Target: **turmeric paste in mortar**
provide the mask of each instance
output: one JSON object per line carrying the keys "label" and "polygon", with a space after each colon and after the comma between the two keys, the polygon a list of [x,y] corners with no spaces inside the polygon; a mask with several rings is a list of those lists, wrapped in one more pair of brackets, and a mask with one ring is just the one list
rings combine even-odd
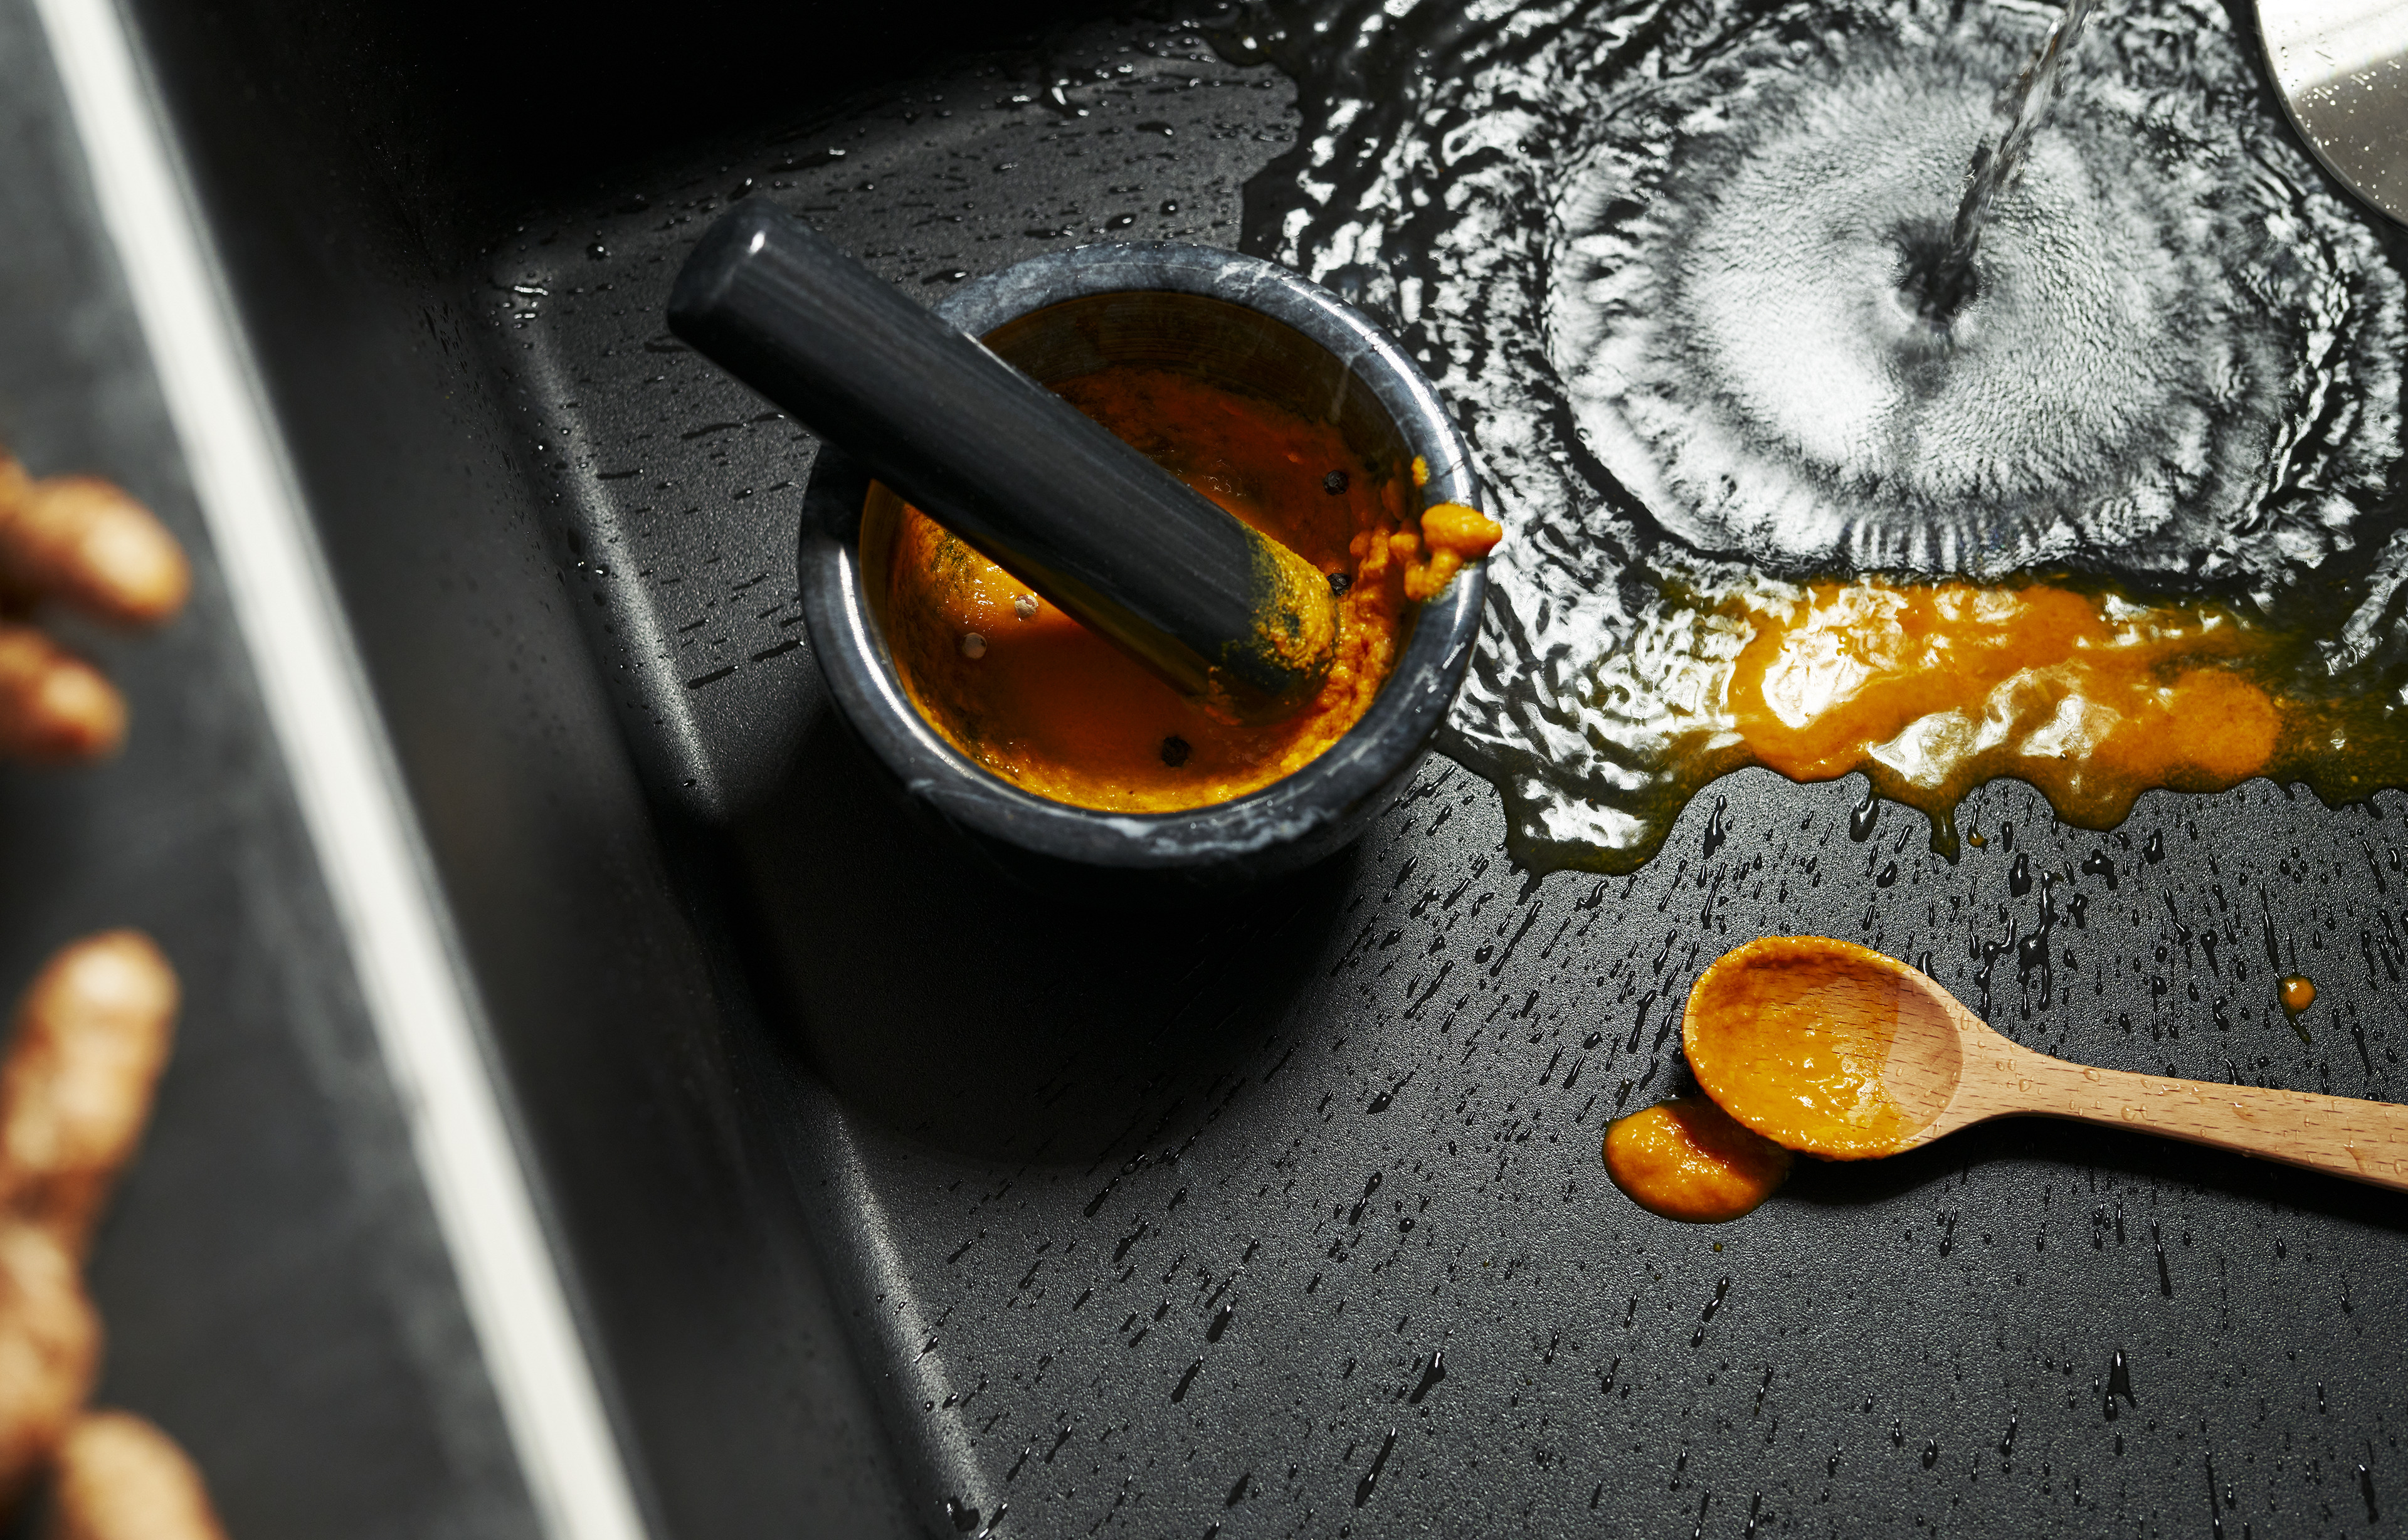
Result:
{"label": "turmeric paste in mortar", "polygon": [[1446,504],[1415,512],[1423,471],[1378,468],[1351,448],[1336,427],[1172,370],[1117,365],[1052,386],[1064,399],[1240,519],[1320,568],[1337,597],[1339,634],[1335,661],[1316,698],[1288,719],[1249,726],[1228,722],[1176,692],[914,507],[874,495],[869,517],[892,517],[882,621],[898,677],[917,710],[950,743],[989,771],[1028,791],[1067,804],[1116,812],[1169,812],[1232,801],[1295,772],[1332,746],[1366,712],[1403,650],[1414,604],[1438,592],[1464,562],[1485,556],[1502,532],[1478,512]]}

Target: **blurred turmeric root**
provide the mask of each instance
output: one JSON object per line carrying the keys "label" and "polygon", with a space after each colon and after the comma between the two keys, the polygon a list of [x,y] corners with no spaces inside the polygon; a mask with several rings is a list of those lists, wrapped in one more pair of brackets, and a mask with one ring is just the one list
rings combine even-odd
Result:
{"label": "blurred turmeric root", "polygon": [[41,1540],[224,1540],[224,1532],[213,1509],[198,1470],[176,1443],[148,1420],[119,1410],[83,1415],[57,1452],[50,1512]]}
{"label": "blurred turmeric root", "polygon": [[14,1220],[0,1220],[0,1512],[7,1512],[36,1480],[78,1416],[95,1378],[101,1344],[100,1321],[83,1290],[77,1262],[57,1238],[39,1227]]}
{"label": "blurred turmeric root", "polygon": [[0,1515],[5,1515],[48,1468],[55,1469],[47,1536],[86,1540],[222,1540],[198,1474],[165,1433],[130,1414],[82,1412],[97,1369],[102,1330],[79,1279],[80,1265],[110,1189],[137,1147],[172,1041],[180,991],[173,970],[151,940],[136,932],[120,930],[73,943],[52,958],[24,994],[0,1074]]}
{"label": "blurred turmeric root", "polygon": [[80,1262],[116,1175],[130,1162],[150,1115],[155,1085],[169,1054],[179,995],[177,975],[153,942],[138,932],[124,929],[73,943],[51,958],[22,997],[6,1060],[0,1062],[0,1212],[50,1231]]}
{"label": "blurred turmeric root", "polygon": [[103,675],[21,619],[36,605],[54,600],[111,625],[147,628],[175,616],[189,592],[192,573],[181,548],[150,512],[111,483],[87,477],[31,478],[18,462],[0,450],[0,755],[50,764],[104,757],[121,744],[126,728],[124,701]]}

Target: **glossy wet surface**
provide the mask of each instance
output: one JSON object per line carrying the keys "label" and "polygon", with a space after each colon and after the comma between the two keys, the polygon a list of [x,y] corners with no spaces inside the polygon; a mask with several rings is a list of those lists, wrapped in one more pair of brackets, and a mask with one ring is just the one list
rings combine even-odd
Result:
{"label": "glossy wet surface", "polygon": [[[1823,780],[1862,769],[1885,796],[1919,808],[1934,821],[1936,848],[1955,852],[1954,806],[1974,784],[2010,775],[2040,788],[2061,818],[2096,828],[2120,823],[2143,790],[2218,791],[2275,767],[2276,753],[2370,756],[2328,728],[2329,716],[2274,698],[2261,683],[2280,639],[2216,607],[2136,606],[2048,584],[1984,588],[1961,583],[1913,586],[1821,583],[1756,598],[1744,612],[1754,635],[1733,662],[1725,694],[1730,720],[1750,758],[1798,780]],[[2373,709],[2353,710],[2386,760],[2397,755]]]}
{"label": "glossy wet surface", "polygon": [[[2338,700],[2372,700],[2341,756],[2303,725],[2275,756],[2288,772],[2345,798],[2401,774],[2370,741],[2391,738],[2401,546],[2388,478],[2399,456],[2402,284],[2386,230],[2329,190],[2258,81],[2250,37],[2204,0],[2149,0],[2103,14],[2069,54],[2063,94],[1985,224],[1971,298],[1937,327],[1900,282],[1946,231],[1995,93],[2028,59],[2054,13],[2047,7],[1721,4],[1521,7],[1507,25],[1472,7],[1335,6],[1253,14],[1228,46],[1297,73],[1309,121],[1289,183],[1258,182],[1249,238],[1389,316],[1461,409],[1514,535],[1493,569],[1500,609],[1454,721],[1455,747],[1507,792],[1518,857],[1621,870],[1646,856],[1693,790],[1750,755],[1731,719],[1732,669],[1768,582],[1877,570],[1899,576],[2069,574],[2147,606],[2214,605],[2286,639],[2252,685],[2312,715]],[[2186,782],[2178,766],[2125,764],[2126,789]],[[1949,706],[1980,716],[1981,691]]]}
{"label": "glossy wet surface", "polygon": [[[1289,142],[1286,81],[1193,57],[1159,29],[1133,25],[882,94],[836,128],[616,186],[494,259],[489,346],[527,384],[497,431],[518,447],[573,445],[529,495],[564,520],[538,592],[564,581],[609,679],[627,679],[629,739],[665,763],[652,793],[734,811],[737,875],[682,873],[678,892],[741,960],[642,998],[641,1036],[706,1069],[728,1054],[735,1092],[702,1104],[768,1152],[705,1191],[796,1193],[908,1480],[910,1532],[1196,1536],[1687,1534],[2069,1533],[2371,1533],[2358,1466],[2388,1523],[2408,1483],[2395,1345],[2408,1330],[2407,1212],[2393,1196],[2107,1130],[2005,1121],[1881,1162],[1809,1162],[1754,1216],[1706,1230],[1656,1219],[1612,1190],[1598,1160],[1604,1123],[1679,1090],[1678,1006],[1702,966],[1752,935],[1822,927],[1919,963],[2017,1041],[2086,1063],[2399,1099],[2405,797],[2334,811],[2258,781],[2212,796],[2147,795],[2117,833],[2068,829],[2019,782],[1974,790],[1957,864],[1930,853],[1924,820],[1834,785],[1742,771],[1687,807],[1656,862],[1627,877],[1517,872],[1500,852],[1512,816],[1486,781],[1437,759],[1352,854],[1301,882],[1180,920],[1030,905],[982,879],[883,799],[785,628],[799,435],[688,356],[655,353],[658,275],[747,175],[901,282],[1001,266],[1044,245],[1139,235],[1235,240],[1239,183]],[[683,1243],[662,1248],[720,1302],[638,1366],[759,1364],[817,1409],[842,1346],[803,1353],[793,1281]],[[750,1437],[630,1375],[649,1451],[687,1506],[871,1462],[781,1422]],[[677,956],[682,912],[665,904],[567,960],[618,994]],[[539,1087],[618,1038],[531,1014],[526,1037],[561,1045]],[[2324,990],[2302,1044],[2273,998],[2281,973],[2308,972]],[[636,877],[562,886],[603,910]],[[453,851],[482,849],[490,826],[464,815]],[[595,834],[557,846],[618,852],[638,841]],[[615,1286],[634,1256],[608,1251],[595,1283]],[[736,1233],[780,1233],[765,1199]]]}

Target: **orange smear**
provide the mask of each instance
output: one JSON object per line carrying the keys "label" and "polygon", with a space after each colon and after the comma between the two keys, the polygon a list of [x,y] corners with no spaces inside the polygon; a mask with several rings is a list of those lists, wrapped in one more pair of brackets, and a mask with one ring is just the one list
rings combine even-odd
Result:
{"label": "orange smear", "polygon": [[1971,787],[2001,775],[2028,780],[2069,821],[2102,828],[2121,820],[2143,790],[2220,791],[2264,770],[2275,756],[2285,725],[2284,710],[2243,671],[2269,651],[2271,640],[2212,608],[2143,608],[2049,585],[1985,589],[1961,583],[1910,587],[1866,581],[1813,584],[1793,606],[1755,610],[1756,634],[1738,658],[1728,695],[1737,729],[1757,761],[1797,780],[1822,780],[1866,769],[1884,792],[1942,819]]}
{"label": "orange smear", "polygon": [[1688,1096],[1644,1109],[1610,1125],[1602,1151],[1609,1176],[1628,1197],[1651,1213],[1684,1222],[1713,1223],[1735,1219],[1756,1208],[1787,1178],[1792,1158],[1787,1150],[1742,1126],[1708,1099]]}
{"label": "orange smear", "polygon": [[1404,573],[1404,593],[1411,601],[1425,601],[1440,592],[1467,562],[1485,558],[1502,538],[1502,526],[1475,510],[1456,504],[1437,504],[1422,511],[1420,536],[1405,531],[1389,537],[1397,555],[1408,563]]}

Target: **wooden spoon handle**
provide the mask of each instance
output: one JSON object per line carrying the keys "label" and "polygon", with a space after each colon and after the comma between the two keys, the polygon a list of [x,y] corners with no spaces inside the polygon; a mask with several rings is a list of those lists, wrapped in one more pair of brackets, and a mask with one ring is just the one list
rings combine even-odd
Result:
{"label": "wooden spoon handle", "polygon": [[2408,1191],[2408,1106],[2358,1099],[2143,1075],[2086,1066],[2018,1048],[1990,1083],[1994,1105],[1978,1116],[2031,1113],[2134,1129],[2300,1166],[2397,1190]]}

